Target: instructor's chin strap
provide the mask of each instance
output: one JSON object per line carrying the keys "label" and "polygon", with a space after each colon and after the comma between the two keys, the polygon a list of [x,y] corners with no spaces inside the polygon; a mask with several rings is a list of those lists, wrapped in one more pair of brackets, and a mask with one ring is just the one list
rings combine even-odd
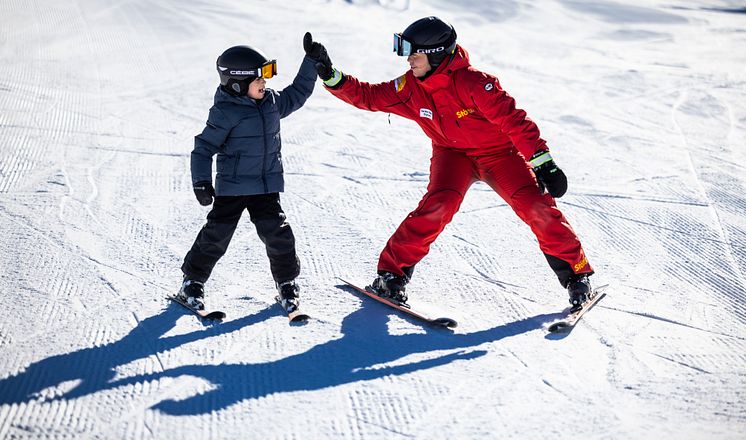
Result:
{"label": "instructor's chin strap", "polygon": [[336,69],[333,69],[333,72],[332,77],[324,81],[323,81],[326,86],[332,88],[333,88],[339,85],[344,78],[344,74]]}

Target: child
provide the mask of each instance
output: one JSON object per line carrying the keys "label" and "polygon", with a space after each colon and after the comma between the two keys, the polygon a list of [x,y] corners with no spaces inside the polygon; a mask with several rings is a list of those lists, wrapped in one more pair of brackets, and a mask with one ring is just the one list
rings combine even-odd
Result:
{"label": "child", "polygon": [[[281,207],[279,193],[284,190],[283,170],[281,156],[280,120],[301,107],[312,93],[317,75],[314,64],[308,57],[304,58],[299,71],[292,84],[279,92],[265,87],[266,80],[277,74],[276,60],[270,60],[258,50],[245,45],[228,48],[216,61],[221,84],[217,89],[205,128],[202,133],[196,136],[194,149],[191,154],[191,170],[194,194],[202,206],[213,204],[206,223],[199,233],[181,268],[184,276],[179,296],[194,308],[204,309],[204,286],[217,262],[225,253],[244,209],[247,210],[261,240],[265,244],[273,278],[279,291],[282,305],[290,313],[299,307],[299,289],[295,281],[301,269],[296,253],[294,236]],[[212,157],[217,154],[215,188],[212,184]]]}
{"label": "child", "polygon": [[408,215],[387,243],[379,258],[378,273],[371,286],[379,295],[406,303],[405,286],[411,278],[415,265],[429,253],[430,246],[456,213],[469,187],[476,181],[484,181],[505,200],[521,219],[531,227],[550,266],[566,289],[573,307],[580,307],[588,298],[591,288],[589,278],[593,271],[577,236],[555,203],[555,197],[561,197],[568,189],[565,175],[552,159],[547,144],[540,136],[536,124],[527,117],[526,112],[516,107],[514,99],[503,90],[495,77],[471,67],[466,51],[456,43],[456,32],[452,26],[436,17],[427,17],[414,22],[403,32],[394,35],[394,51],[400,56],[406,56],[410,69],[397,79],[379,84],[368,84],[333,68],[326,49],[319,43],[307,38],[304,44],[328,90],[335,96],[361,109],[392,113],[415,121],[431,139],[433,151],[428,188],[418,207]]}

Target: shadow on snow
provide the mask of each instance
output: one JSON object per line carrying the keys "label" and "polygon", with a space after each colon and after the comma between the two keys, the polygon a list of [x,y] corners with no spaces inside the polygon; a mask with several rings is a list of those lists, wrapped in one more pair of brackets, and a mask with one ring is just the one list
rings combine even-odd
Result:
{"label": "shadow on snow", "polygon": [[[211,383],[215,389],[180,400],[164,400],[152,407],[170,415],[196,415],[226,408],[235,403],[276,393],[314,390],[394,375],[401,375],[448,364],[457,360],[474,359],[487,354],[484,350],[463,350],[542,328],[542,324],[555,315],[539,315],[470,334],[453,334],[438,328],[425,328],[425,334],[389,335],[387,325],[390,308],[372,301],[363,301],[362,307],[343,319],[341,330],[342,337],[316,346],[303,353],[264,363],[252,364],[184,365],[157,372],[132,376],[115,381],[116,367],[179,347],[184,344],[236,331],[277,315],[276,307],[269,307],[255,314],[183,335],[163,337],[183,314],[181,307],[173,303],[159,314],[143,320],[128,334],[119,341],[50,357],[31,364],[21,372],[0,380],[0,404],[71,399],[110,389],[183,376],[199,377]],[[456,352],[402,365],[390,366],[382,365],[412,354],[429,352],[436,350],[461,350]],[[47,397],[48,389],[69,381],[80,381],[73,389]]]}

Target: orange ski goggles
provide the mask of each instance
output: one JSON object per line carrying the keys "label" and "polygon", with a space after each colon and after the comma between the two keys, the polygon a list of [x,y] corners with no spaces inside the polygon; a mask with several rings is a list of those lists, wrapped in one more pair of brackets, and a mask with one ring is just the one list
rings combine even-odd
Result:
{"label": "orange ski goggles", "polygon": [[235,69],[227,71],[229,72],[227,73],[233,77],[242,77],[267,78],[271,78],[277,74],[277,65],[276,60],[270,60],[261,66],[255,69],[243,70]]}

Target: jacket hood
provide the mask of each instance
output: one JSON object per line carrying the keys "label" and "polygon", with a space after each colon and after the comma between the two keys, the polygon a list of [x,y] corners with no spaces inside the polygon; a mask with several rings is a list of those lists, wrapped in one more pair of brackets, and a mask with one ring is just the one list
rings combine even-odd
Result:
{"label": "jacket hood", "polygon": [[452,59],[448,62],[441,63],[436,70],[435,74],[442,73],[443,70],[456,70],[468,67],[470,66],[470,61],[468,53],[464,48],[459,45],[457,45]]}

